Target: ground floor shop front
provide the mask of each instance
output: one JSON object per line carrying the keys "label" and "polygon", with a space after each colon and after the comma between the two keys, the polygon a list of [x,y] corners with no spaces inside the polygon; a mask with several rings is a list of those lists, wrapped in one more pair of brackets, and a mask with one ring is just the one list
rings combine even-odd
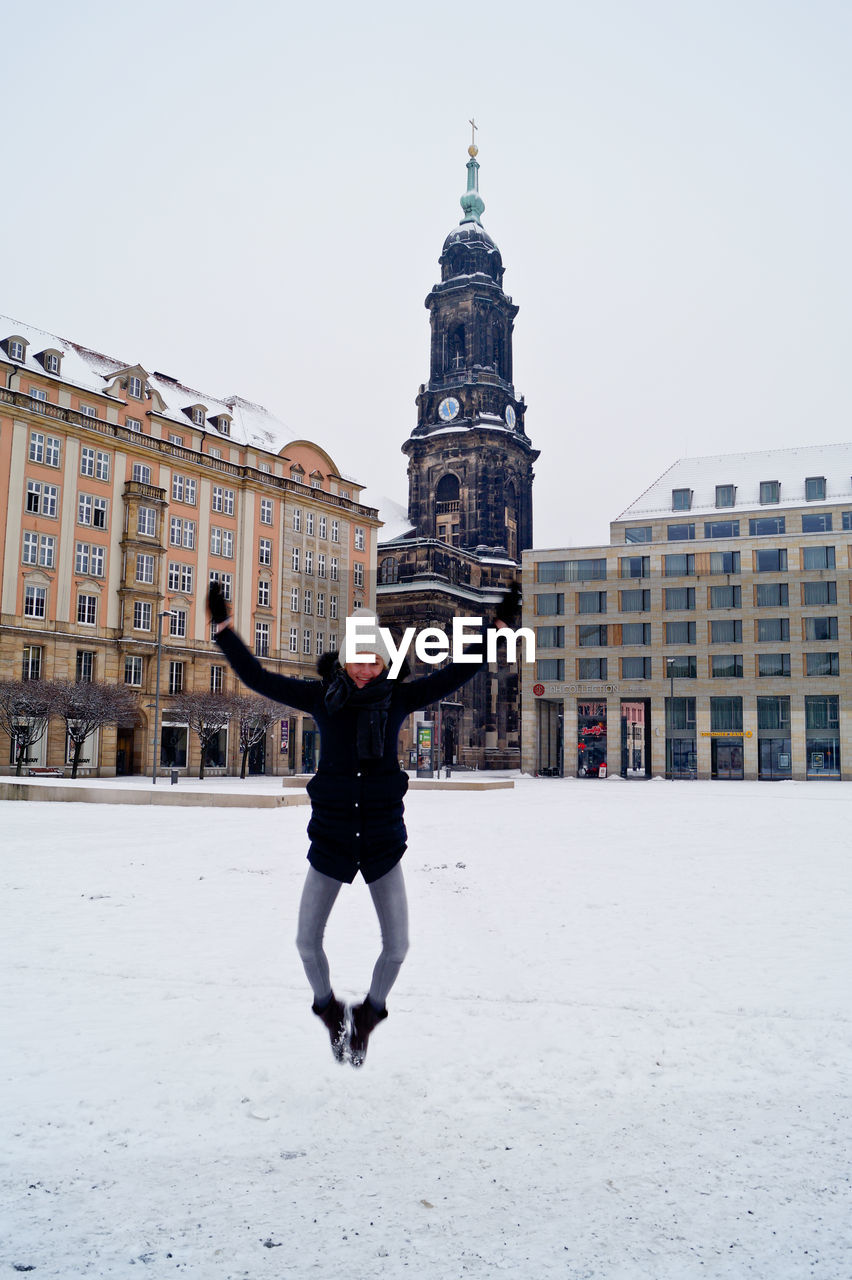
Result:
{"label": "ground floor shop front", "polygon": [[558,685],[535,683],[523,709],[522,769],[540,775],[598,779],[615,776],[631,780],[658,777],[682,779],[840,780],[852,765],[852,743],[849,739],[852,711],[845,713],[840,694],[755,692],[736,693],[685,692],[669,685],[656,693],[615,685]]}

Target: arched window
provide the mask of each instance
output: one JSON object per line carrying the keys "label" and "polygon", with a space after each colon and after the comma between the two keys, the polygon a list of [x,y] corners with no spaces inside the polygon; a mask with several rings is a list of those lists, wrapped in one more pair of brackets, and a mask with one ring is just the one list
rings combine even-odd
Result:
{"label": "arched window", "polygon": [[453,370],[464,369],[466,361],[466,354],[465,331],[463,325],[459,325],[449,334],[448,345],[448,369]]}
{"label": "arched window", "polygon": [[382,559],[380,567],[380,582],[383,584],[390,584],[398,582],[398,563],[395,558],[390,556]]}
{"label": "arched window", "polygon": [[457,476],[451,473],[446,473],[439,481],[436,490],[436,500],[440,511],[445,504],[459,501],[460,487],[459,480]]}

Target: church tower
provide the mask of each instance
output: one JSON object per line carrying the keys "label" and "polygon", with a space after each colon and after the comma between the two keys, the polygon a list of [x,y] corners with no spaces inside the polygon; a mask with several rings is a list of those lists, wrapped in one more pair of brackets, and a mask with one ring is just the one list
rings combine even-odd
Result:
{"label": "church tower", "polygon": [[538,456],[524,430],[525,401],[516,395],[512,379],[513,327],[518,308],[503,290],[504,269],[500,251],[480,222],[485,206],[479,193],[477,147],[470,145],[466,189],[460,200],[464,218],[445,240],[440,258],[441,278],[426,299],[431,325],[431,352],[429,381],[421,386],[417,398],[417,423],[402,448],[409,458],[409,518],[419,537],[437,540],[470,551],[500,548],[513,561],[532,544],[532,497],[533,463]]}

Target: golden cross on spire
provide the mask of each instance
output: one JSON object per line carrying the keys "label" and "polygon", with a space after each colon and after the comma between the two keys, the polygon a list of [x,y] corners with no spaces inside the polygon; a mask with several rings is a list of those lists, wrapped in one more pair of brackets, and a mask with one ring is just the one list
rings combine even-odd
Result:
{"label": "golden cross on spire", "polygon": [[469,154],[473,157],[477,156],[478,150],[475,141],[475,133],[479,127],[475,123],[475,118],[472,118],[468,121],[472,129],[472,137],[471,144],[469,148]]}

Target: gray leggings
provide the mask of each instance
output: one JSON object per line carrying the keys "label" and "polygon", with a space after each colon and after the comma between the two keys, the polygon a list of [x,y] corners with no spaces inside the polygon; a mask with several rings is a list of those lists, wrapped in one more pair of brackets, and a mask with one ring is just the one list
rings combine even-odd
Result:
{"label": "gray leggings", "polygon": [[[378,918],[382,937],[382,949],[374,969],[368,995],[371,1001],[377,1008],[382,1008],[399,972],[408,950],[408,906],[401,864],[397,863],[388,873],[368,886]],[[309,867],[300,903],[296,944],[317,1003],[322,1004],[332,992],[328,960],[323,947],[323,938],[328,919],[342,883]]]}

